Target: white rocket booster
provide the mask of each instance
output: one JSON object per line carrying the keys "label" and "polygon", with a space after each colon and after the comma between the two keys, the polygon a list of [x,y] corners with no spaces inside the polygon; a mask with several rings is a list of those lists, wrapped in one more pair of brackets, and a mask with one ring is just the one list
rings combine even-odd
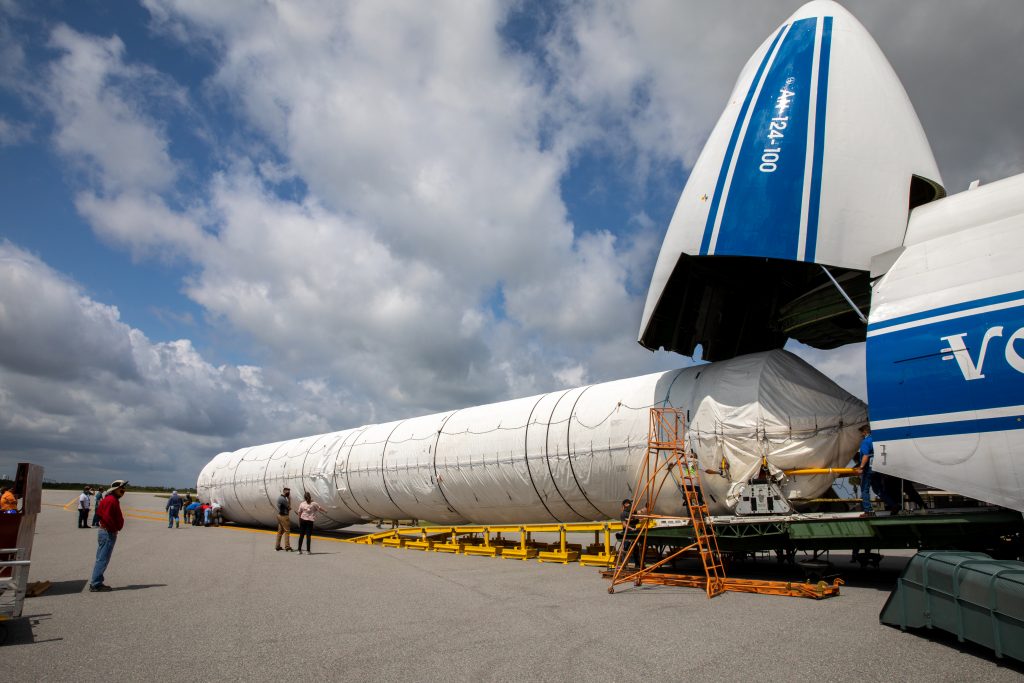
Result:
{"label": "white rocket booster", "polygon": [[[836,467],[847,464],[858,443],[857,427],[866,421],[866,406],[794,355],[781,351],[770,351],[719,362],[486,405],[219,453],[201,472],[198,483],[199,498],[221,504],[226,518],[243,523],[270,525],[276,524],[275,500],[285,485],[299,495],[308,491],[327,511],[317,526],[332,528],[374,519],[416,519],[448,524],[570,522],[616,518],[623,498],[630,497],[647,446],[649,409],[660,405],[687,411],[687,445],[697,454],[702,468],[720,470],[725,475],[704,477],[706,497],[714,514],[729,510],[728,489],[756,474],[764,457],[771,468]],[[781,488],[790,499],[813,498],[830,488],[831,476],[789,478]],[[662,492],[659,513],[681,514],[684,504],[681,497]]]}

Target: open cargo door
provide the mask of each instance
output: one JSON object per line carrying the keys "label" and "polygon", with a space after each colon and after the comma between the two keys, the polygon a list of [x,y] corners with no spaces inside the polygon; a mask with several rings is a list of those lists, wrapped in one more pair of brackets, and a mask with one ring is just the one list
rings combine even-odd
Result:
{"label": "open cargo door", "polygon": [[804,5],[765,41],[746,64],[723,113],[692,170],[669,227],[653,275],[640,328],[639,343],[650,349],[663,348],[691,356],[699,344],[707,361],[781,347],[790,337],[817,348],[832,348],[865,338],[863,321],[821,267],[826,265],[859,310],[866,315],[870,294],[868,274],[873,256],[902,246],[910,209],[944,195],[937,167],[920,122],[896,74],[870,35],[850,13],[832,1],[821,0]]}

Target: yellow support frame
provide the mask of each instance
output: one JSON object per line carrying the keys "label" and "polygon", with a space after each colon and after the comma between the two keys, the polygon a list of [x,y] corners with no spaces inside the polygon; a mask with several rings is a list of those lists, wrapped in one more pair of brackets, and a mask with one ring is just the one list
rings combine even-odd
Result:
{"label": "yellow support frame", "polygon": [[[501,558],[566,564],[577,561],[586,566],[610,567],[614,565],[615,557],[611,534],[622,530],[621,522],[605,522],[443,526],[401,527],[356,538],[349,541],[354,543],[428,551]],[[569,542],[570,534],[593,533],[595,541],[583,551],[582,544]],[[536,541],[532,536],[539,533],[559,534],[557,543],[549,544]],[[516,533],[518,538],[505,538]]]}
{"label": "yellow support frame", "polygon": [[406,539],[400,536],[396,535],[382,539],[382,546],[389,547],[400,548],[405,547]]}
{"label": "yellow support frame", "polygon": [[[580,564],[587,566],[593,566],[610,567],[614,566],[616,554],[613,550],[611,542],[611,531],[607,524],[602,530],[594,532],[594,543],[587,547],[587,552],[580,555],[579,560]],[[603,543],[598,537],[603,531]]]}
{"label": "yellow support frame", "polygon": [[499,544],[492,544],[491,539],[491,533],[497,529],[485,526],[477,527],[459,527],[461,533],[465,533],[475,535],[479,533],[483,542],[479,544],[473,543],[467,543],[464,548],[463,553],[466,555],[475,555],[493,557],[499,556],[503,550],[503,546]]}
{"label": "yellow support frame", "polygon": [[434,543],[432,550],[436,552],[441,552],[459,554],[463,553],[466,544],[459,539],[454,527],[450,527],[444,533],[444,541],[439,541]]}
{"label": "yellow support frame", "polygon": [[571,548],[566,542],[566,531],[563,525],[558,529],[559,537],[559,542],[557,550],[542,551],[538,553],[538,562],[549,562],[565,564],[576,561],[579,558],[580,552]]}
{"label": "yellow support frame", "polygon": [[519,543],[513,547],[507,547],[503,550],[502,557],[505,559],[512,559],[525,560],[537,557],[539,549],[532,545],[532,533],[521,526],[517,529],[520,535]]}

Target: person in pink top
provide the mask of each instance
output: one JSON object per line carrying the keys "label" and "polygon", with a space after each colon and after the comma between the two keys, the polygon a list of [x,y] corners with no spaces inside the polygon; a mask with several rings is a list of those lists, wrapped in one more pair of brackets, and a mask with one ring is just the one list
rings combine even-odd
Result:
{"label": "person in pink top", "polygon": [[298,545],[299,555],[303,554],[302,543],[304,536],[306,541],[306,555],[311,554],[310,546],[313,527],[317,514],[324,511],[323,507],[317,503],[311,500],[311,494],[305,491],[303,502],[299,504],[298,511],[300,526]]}

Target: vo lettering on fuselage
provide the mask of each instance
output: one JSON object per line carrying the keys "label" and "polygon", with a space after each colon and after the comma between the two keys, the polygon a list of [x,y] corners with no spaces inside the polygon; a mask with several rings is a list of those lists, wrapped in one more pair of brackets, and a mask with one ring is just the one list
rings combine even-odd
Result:
{"label": "vo lettering on fuselage", "polygon": [[[965,380],[969,381],[986,378],[983,371],[986,356],[989,346],[993,339],[1004,337],[1004,326],[995,326],[986,330],[981,343],[977,362],[972,358],[965,339],[969,333],[965,332],[940,338],[949,346],[942,349],[942,360],[955,360]],[[1006,339],[1004,355],[1007,362],[1015,371],[1024,374],[1024,358],[1017,351],[1014,346],[1016,341],[1024,339],[1024,327],[1021,327]]]}

